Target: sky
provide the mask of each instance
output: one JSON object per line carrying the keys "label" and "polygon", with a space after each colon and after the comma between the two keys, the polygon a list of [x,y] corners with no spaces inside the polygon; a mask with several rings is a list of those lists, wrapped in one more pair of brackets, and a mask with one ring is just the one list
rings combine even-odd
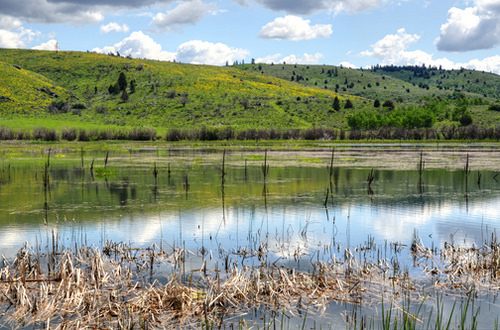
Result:
{"label": "sky", "polygon": [[367,68],[373,65],[421,65],[441,67],[446,69],[467,68],[500,74],[500,0],[447,1],[443,0],[180,0],[0,0],[0,47],[51,50],[88,51],[119,54],[125,56],[198,64],[220,65],[231,64],[235,61],[249,63],[253,60],[264,63],[313,64],[342,65],[348,67]]}

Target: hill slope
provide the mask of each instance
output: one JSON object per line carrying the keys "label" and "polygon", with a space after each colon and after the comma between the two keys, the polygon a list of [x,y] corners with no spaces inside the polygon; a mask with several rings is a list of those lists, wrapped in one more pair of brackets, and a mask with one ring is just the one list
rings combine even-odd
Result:
{"label": "hill slope", "polygon": [[422,98],[437,97],[444,99],[453,99],[455,92],[460,92],[469,98],[483,98],[490,101],[500,100],[500,76],[486,72],[467,70],[439,70],[435,68],[416,67],[412,66],[404,67],[396,67],[392,66],[384,67],[377,66],[372,69],[355,69],[325,65],[302,65],[276,64],[272,65],[260,64],[244,64],[236,66],[241,70],[249,72],[257,72],[290,81],[294,81],[306,86],[336,91],[340,93],[372,99],[400,101],[398,103],[412,104],[419,103]]}
{"label": "hill slope", "polygon": [[[246,64],[229,67],[219,67],[134,59],[91,53],[0,49],[0,118],[11,127],[25,127],[42,126],[57,128],[64,126],[83,127],[153,127],[161,132],[173,128],[195,129],[203,127],[230,127],[236,130],[255,128],[309,128],[314,127],[370,129],[388,125],[407,128],[420,127],[437,127],[444,124],[466,125],[471,122],[490,127],[500,124],[500,111],[489,111],[488,106],[500,99],[500,77],[489,73],[464,70],[447,71],[422,67],[375,67],[370,70],[360,70],[326,65]],[[375,107],[376,99],[381,103],[391,100],[397,111],[384,107]],[[464,121],[463,115],[472,116],[472,120]],[[334,110],[334,98],[341,100]]]}
{"label": "hill slope", "polygon": [[[10,64],[0,61],[0,109],[4,110],[9,109],[9,113],[30,114],[45,112],[48,106],[55,98],[68,96],[65,90],[55,86],[55,83],[43,76]],[[3,110],[1,114],[5,115]]]}
{"label": "hill slope", "polygon": [[[0,60],[9,64],[22,66],[22,72],[31,71],[52,80],[54,84],[68,92],[54,101],[52,107],[47,107],[48,97],[41,94],[38,117],[56,118],[64,122],[81,122],[123,126],[148,126],[164,128],[174,128],[229,125],[236,128],[263,127],[304,128],[318,124],[339,127],[345,124],[344,115],[332,111],[332,99],[336,96],[343,100],[349,97],[354,103],[363,104],[363,100],[349,96],[343,96],[332,91],[314,88],[258,73],[241,71],[235,68],[206,66],[123,58],[89,53],[0,49]],[[9,70],[6,75],[10,78],[0,81],[2,90],[8,89],[18,79],[15,71]],[[0,104],[1,113],[24,113],[20,109],[11,107],[6,101]],[[113,89],[117,84],[121,73],[126,81],[125,95],[121,89]],[[66,101],[67,107],[62,103],[61,98]]]}

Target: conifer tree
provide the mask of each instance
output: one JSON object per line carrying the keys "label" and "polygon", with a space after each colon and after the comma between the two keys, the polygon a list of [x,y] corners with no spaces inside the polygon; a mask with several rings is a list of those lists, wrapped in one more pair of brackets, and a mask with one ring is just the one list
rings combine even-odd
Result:
{"label": "conifer tree", "polygon": [[122,72],[121,72],[118,79],[119,91],[123,91],[125,90],[127,86],[127,82],[125,74]]}
{"label": "conifer tree", "polygon": [[333,108],[335,111],[339,111],[340,109],[340,102],[337,96],[334,99],[333,104]]}

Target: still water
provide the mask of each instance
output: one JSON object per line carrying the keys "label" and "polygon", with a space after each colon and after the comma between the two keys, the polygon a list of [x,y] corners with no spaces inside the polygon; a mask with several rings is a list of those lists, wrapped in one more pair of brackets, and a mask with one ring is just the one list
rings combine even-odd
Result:
{"label": "still water", "polygon": [[[272,258],[291,262],[298,268],[308,266],[297,262],[305,258],[329,261],[336,251],[363,245],[369,240],[381,244],[396,243],[409,247],[415,232],[426,246],[442,248],[446,242],[466,246],[480,246],[500,229],[500,156],[496,147],[346,146],[333,149],[299,150],[230,149],[226,150],[118,147],[114,144],[113,149],[94,150],[42,148],[37,152],[22,150],[4,153],[0,165],[0,254],[11,259],[24,243],[42,248],[48,245],[53,234],[64,246],[101,245],[106,241],[125,242],[138,247],[154,244],[167,248],[184,247],[194,253],[187,261],[187,268],[198,269],[202,261],[198,251],[232,251],[242,248],[257,249],[264,241]],[[46,178],[44,166],[49,158],[50,162]],[[366,181],[372,172],[374,181],[370,184]],[[411,264],[409,256],[406,262],[402,257],[399,262]]]}
{"label": "still water", "polygon": [[[106,240],[129,242],[141,246],[161,241],[171,245],[185,244],[187,248],[196,250],[214,240],[228,248],[248,245],[252,235],[266,237],[280,247],[282,254],[292,254],[297,250],[311,254],[320,247],[336,242],[347,247],[361,244],[370,236],[379,241],[410,243],[415,229],[426,243],[440,247],[447,241],[481,244],[499,225],[500,178],[496,163],[497,154],[491,150],[434,149],[429,151],[417,149],[385,149],[337,148],[331,163],[331,150],[313,151],[268,151],[266,161],[264,150],[227,150],[224,159],[224,182],[222,186],[223,151],[159,149],[155,150],[124,149],[109,151],[106,171],[102,172],[107,151],[83,153],[83,169],[81,150],[51,150],[48,188],[44,187],[43,176],[48,150],[44,154],[20,153],[3,157],[1,165],[0,202],[0,249],[4,255],[12,255],[24,242],[41,243],[48,232],[54,232],[69,241],[77,238],[80,243],[101,244]],[[468,153],[470,170],[467,181],[464,170]],[[268,176],[264,178],[262,167],[264,160],[269,167]],[[374,180],[368,188],[367,178],[373,168]],[[423,173],[418,172],[421,151],[424,164]],[[325,208],[326,192],[331,188],[329,195]],[[153,173],[155,165],[158,172],[156,179]],[[94,174],[89,170],[94,160]]]}

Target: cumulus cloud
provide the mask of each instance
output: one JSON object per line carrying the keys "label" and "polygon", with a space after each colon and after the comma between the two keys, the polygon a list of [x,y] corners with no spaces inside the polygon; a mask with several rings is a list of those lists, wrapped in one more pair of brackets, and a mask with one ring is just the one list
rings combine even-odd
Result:
{"label": "cumulus cloud", "polygon": [[19,19],[7,16],[0,15],[0,29],[11,30],[13,30],[21,28],[22,24],[22,23]]}
{"label": "cumulus cloud", "polygon": [[458,63],[457,62],[456,67],[460,67],[488,72],[492,72],[498,74],[500,74],[500,56],[496,55],[497,56],[488,57],[482,60],[474,59],[468,62],[464,63]]}
{"label": "cumulus cloud", "polygon": [[131,56],[135,58],[146,58],[150,59],[170,61],[175,59],[175,54],[173,53],[162,50],[162,46],[156,42],[150,37],[141,31],[131,33],[131,35],[113,46],[108,46],[101,49],[96,47],[92,51],[100,53],[116,53],[118,52],[122,55],[127,56]]}
{"label": "cumulus cloud", "polygon": [[391,34],[387,35],[383,38],[371,46],[373,50],[362,52],[361,56],[373,56],[386,62],[393,64],[398,63],[403,60],[406,55],[406,50],[410,44],[414,43],[420,39],[420,36],[415,34],[411,35],[406,33],[404,28],[402,28],[397,31],[397,34]]}
{"label": "cumulus cloud", "polygon": [[213,43],[196,40],[194,40],[182,44],[178,47],[176,57],[178,61],[189,63],[199,64],[223,65],[227,62],[233,62],[233,60],[237,60],[244,59],[248,54],[248,50],[233,48],[221,43]]}
{"label": "cumulus cloud", "polygon": [[105,25],[101,25],[100,30],[102,33],[117,32],[125,32],[125,33],[129,31],[129,28],[127,24],[125,24],[119,25],[119,24],[115,22],[111,22]]}
{"label": "cumulus cloud", "polygon": [[383,3],[387,0],[311,0],[307,1],[301,0],[290,0],[286,1],[282,0],[255,0],[267,8],[276,11],[284,11],[291,14],[305,15],[309,15],[314,13],[323,11],[336,12],[346,11],[351,13],[360,12],[379,7]]}
{"label": "cumulus cloud", "polygon": [[59,50],[59,46],[57,40],[53,39],[34,47],[32,47],[32,49],[39,50],[45,50],[52,51]]}
{"label": "cumulus cloud", "polygon": [[25,29],[26,28],[22,27],[22,26],[13,30],[0,29],[0,48],[22,48],[26,47],[26,44],[32,41],[35,36],[39,35],[39,32],[35,32],[29,29]]}
{"label": "cumulus cloud", "polygon": [[470,7],[463,9],[453,7],[448,11],[447,22],[441,26],[440,35],[436,40],[436,45],[439,50],[448,51],[466,51],[491,48],[500,44],[500,21],[498,18],[500,14],[500,1],[496,0],[475,0],[475,7]]}
{"label": "cumulus cloud", "polygon": [[0,8],[2,8],[2,15],[15,18],[24,21],[32,23],[68,23],[76,25],[94,23],[101,21],[104,17],[102,13],[105,7],[100,4],[102,6],[91,5],[87,2],[75,2],[40,0],[0,0]]}
{"label": "cumulus cloud", "polygon": [[433,55],[420,50],[410,51],[408,49],[410,45],[417,42],[420,38],[420,36],[416,34],[407,34],[404,28],[397,30],[397,34],[389,34],[371,46],[372,50],[363,51],[360,55],[363,56],[371,56],[376,58],[381,61],[385,65],[424,65],[422,64],[437,66],[441,66],[446,69],[450,69],[454,67],[453,62],[445,58],[439,59],[433,59]]}
{"label": "cumulus cloud", "polygon": [[310,20],[305,20],[299,16],[288,15],[287,16],[278,18],[264,26],[259,33],[259,37],[271,39],[282,39],[295,41],[306,40],[329,37],[332,33],[332,26],[329,24],[321,24],[310,26]]}
{"label": "cumulus cloud", "polygon": [[421,36],[415,35],[407,34],[404,29],[400,29],[397,34],[391,34],[386,36],[372,45],[372,50],[363,51],[360,56],[371,56],[377,58],[383,65],[423,65],[441,67],[445,69],[455,69],[464,68],[489,72],[500,74],[500,56],[493,56],[481,60],[477,59],[462,63],[456,63],[446,58],[434,59],[433,55],[420,50],[410,51],[408,49],[410,45],[418,41]]}
{"label": "cumulus cloud", "polygon": [[355,69],[358,67],[353,64],[349,62],[345,61],[344,61],[340,63],[339,64],[339,65],[345,68],[348,68]]}
{"label": "cumulus cloud", "polygon": [[182,3],[173,9],[166,12],[166,14],[158,13],[153,19],[153,24],[159,29],[164,32],[167,32],[178,29],[183,25],[189,24],[194,25],[201,20],[211,12],[215,11],[216,7],[215,4],[206,4],[199,0],[194,0]]}
{"label": "cumulus cloud", "polygon": [[299,56],[293,54],[283,57],[280,53],[258,58],[256,60],[257,63],[264,63],[268,64],[275,63],[282,63],[284,62],[290,64],[317,64],[323,58],[323,54],[319,53],[311,54],[304,53],[303,55]]}
{"label": "cumulus cloud", "polygon": [[168,52],[163,50],[161,45],[145,34],[141,31],[131,33],[131,35],[115,45],[101,48],[94,48],[93,51],[106,54],[119,52],[123,56],[131,56],[135,58],[144,58],[171,61],[178,61],[186,63],[199,64],[222,65],[226,64],[226,61],[231,63],[235,60],[244,59],[248,54],[248,50],[233,48],[221,43],[213,43],[196,40],[186,42],[180,45],[175,52]]}

